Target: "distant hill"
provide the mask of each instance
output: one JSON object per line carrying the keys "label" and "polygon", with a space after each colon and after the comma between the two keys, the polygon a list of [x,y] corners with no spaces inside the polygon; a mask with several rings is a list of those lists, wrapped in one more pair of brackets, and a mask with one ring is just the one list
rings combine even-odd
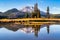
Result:
{"label": "distant hill", "polygon": [[4,15],[3,14],[3,12],[0,12],[0,16]]}
{"label": "distant hill", "polygon": [[3,13],[6,15],[9,15],[13,13],[19,12],[20,11],[15,8],[9,10]]}
{"label": "distant hill", "polygon": [[46,12],[40,11],[41,16],[43,17],[47,17],[46,14]]}
{"label": "distant hill", "polygon": [[60,18],[60,14],[51,14],[51,17],[56,18]]}
{"label": "distant hill", "polygon": [[[20,11],[24,12],[28,12],[30,18],[31,15],[31,12],[35,9],[32,7],[27,6]],[[40,13],[42,17],[46,17],[46,12],[40,11]]]}
{"label": "distant hill", "polygon": [[[21,10],[19,10],[15,8],[8,10],[5,12],[4,13],[0,12],[0,16],[6,16],[8,18],[24,18],[27,12],[30,18],[31,17],[31,13],[33,10],[33,8],[31,7],[26,7]],[[42,11],[40,11],[42,17],[46,17],[46,13]]]}

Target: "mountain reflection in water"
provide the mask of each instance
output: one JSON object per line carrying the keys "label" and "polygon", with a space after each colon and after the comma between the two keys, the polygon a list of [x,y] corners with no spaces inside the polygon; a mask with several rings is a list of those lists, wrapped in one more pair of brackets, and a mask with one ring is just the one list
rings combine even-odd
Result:
{"label": "mountain reflection in water", "polygon": [[[56,39],[58,39],[58,37],[56,38],[55,37],[53,38],[53,36],[52,34],[51,31],[53,31],[53,29],[51,30],[51,26],[50,25],[56,25],[56,24],[42,24],[42,25],[37,25],[35,24],[35,25],[23,25],[23,24],[15,24],[15,23],[0,23],[0,29],[3,28],[7,29],[7,30],[2,29],[3,31],[0,30],[0,32],[2,32],[2,34],[0,34],[0,35],[3,35],[3,36],[0,36],[0,39],[2,39],[5,40],[5,39],[2,38],[6,38],[6,40],[8,40],[7,37],[12,40],[15,40],[16,39],[16,40],[23,40],[26,39],[26,40],[41,40],[42,39],[42,40],[46,40],[47,39],[47,40],[54,40],[54,38]],[[56,31],[56,33],[54,35],[57,35],[58,32]],[[5,34],[5,32],[8,32],[8,33]],[[6,36],[6,34],[8,34],[8,36]],[[32,36],[33,33],[34,37]],[[41,31],[41,29],[44,29]],[[9,32],[9,31],[12,31],[12,32]],[[28,34],[31,34],[28,36]],[[56,26],[55,28],[57,28]],[[14,36],[13,34],[15,34]],[[28,37],[26,37],[27,35]],[[6,31],[9,30],[9,31]],[[10,33],[12,33],[10,34]],[[21,33],[23,33],[21,34]],[[46,34],[46,33],[48,33]],[[4,36],[5,35],[5,37]],[[1,38],[1,37],[3,37]],[[25,37],[23,38],[23,37]],[[42,38],[42,37],[44,37]],[[53,27],[52,28],[53,28]],[[3,32],[4,32],[4,33]],[[15,33],[16,33],[16,34]],[[45,35],[44,34],[45,34]],[[50,35],[49,35],[50,34]],[[37,38],[37,39],[36,39]]]}
{"label": "mountain reflection in water", "polygon": [[50,24],[38,25],[26,25],[16,24],[12,23],[14,24],[8,23],[3,23],[5,24],[0,24],[0,28],[4,27],[5,28],[9,30],[11,30],[15,32],[15,31],[19,30],[25,33],[34,33],[35,36],[38,37],[38,32],[39,32],[41,28],[46,27],[47,29],[46,28],[48,35],[49,33],[49,26]]}

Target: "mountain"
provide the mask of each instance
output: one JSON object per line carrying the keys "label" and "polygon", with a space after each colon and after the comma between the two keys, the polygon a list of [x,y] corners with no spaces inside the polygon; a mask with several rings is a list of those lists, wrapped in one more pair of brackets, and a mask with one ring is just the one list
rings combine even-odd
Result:
{"label": "mountain", "polygon": [[3,15],[8,17],[9,18],[16,18],[16,14],[21,11],[17,10],[19,9],[14,8],[12,9],[11,9],[3,13]]}
{"label": "mountain", "polygon": [[4,15],[3,14],[3,12],[0,12],[0,16]]}
{"label": "mountain", "polygon": [[[24,12],[28,12],[30,14],[28,15],[32,15],[30,13],[35,9],[32,7],[27,6],[20,11]],[[40,11],[41,15],[41,16],[46,17],[46,12]]]}
{"label": "mountain", "polygon": [[0,14],[2,13],[4,12],[0,12]]}
{"label": "mountain", "polygon": [[21,17],[19,18],[25,17],[23,16],[27,13],[25,12],[19,11],[18,9],[14,8],[9,10],[5,12],[4,11],[4,16],[8,16],[8,18],[14,18]]}
{"label": "mountain", "polygon": [[15,8],[9,10],[3,13],[6,15],[7,15],[18,12],[20,11]]}
{"label": "mountain", "polygon": [[46,14],[46,12],[40,11],[41,16],[43,17],[47,17]]}
{"label": "mountain", "polygon": [[[33,7],[30,7],[28,6],[26,7],[21,10],[19,10],[15,8],[8,10],[5,12],[4,13],[0,12],[0,17],[1,15],[5,17],[6,16],[8,18],[24,18],[27,12],[28,14],[28,16],[31,17],[31,12],[33,11]],[[42,11],[40,11],[42,17],[46,17],[46,13]]]}
{"label": "mountain", "polygon": [[[0,18],[24,18],[27,13],[28,13],[28,16],[31,17],[31,12],[34,10],[33,7],[27,6],[23,8],[24,9],[19,10],[15,8],[8,10],[5,12],[0,12]],[[60,14],[50,14],[51,17],[56,18],[60,18]],[[40,11],[41,17],[47,17],[46,12]]]}
{"label": "mountain", "polygon": [[24,12],[28,12],[31,13],[33,9],[33,7],[25,6],[27,7],[25,7],[20,11]]}
{"label": "mountain", "polygon": [[15,8],[14,8],[12,9],[11,9],[5,12],[6,13],[10,12],[9,13],[19,12],[20,11]]}
{"label": "mountain", "polygon": [[5,16],[3,12],[0,12],[0,19],[3,18],[7,18],[7,16]]}

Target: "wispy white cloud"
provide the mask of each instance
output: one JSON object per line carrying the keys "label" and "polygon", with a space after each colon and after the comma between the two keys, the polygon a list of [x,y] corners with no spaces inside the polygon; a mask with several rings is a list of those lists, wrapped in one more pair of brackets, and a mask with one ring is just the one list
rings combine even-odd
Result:
{"label": "wispy white cloud", "polygon": [[42,8],[40,8],[40,11],[46,12],[46,10]]}
{"label": "wispy white cloud", "polygon": [[50,12],[53,14],[60,14],[60,7],[54,7],[50,9]]}

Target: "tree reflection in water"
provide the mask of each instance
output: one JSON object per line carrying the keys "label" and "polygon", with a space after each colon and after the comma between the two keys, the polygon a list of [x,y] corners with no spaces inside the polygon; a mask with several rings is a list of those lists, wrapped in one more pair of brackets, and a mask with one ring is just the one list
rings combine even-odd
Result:
{"label": "tree reflection in water", "polygon": [[24,25],[11,23],[3,23],[5,24],[0,24],[0,28],[4,27],[5,28],[9,30],[11,30],[15,32],[15,31],[20,30],[26,33],[32,33],[32,31],[37,38],[38,36],[38,32],[39,32],[41,28],[46,27],[47,28],[47,32],[49,35],[49,25],[51,24],[44,24],[44,26],[42,25]]}

